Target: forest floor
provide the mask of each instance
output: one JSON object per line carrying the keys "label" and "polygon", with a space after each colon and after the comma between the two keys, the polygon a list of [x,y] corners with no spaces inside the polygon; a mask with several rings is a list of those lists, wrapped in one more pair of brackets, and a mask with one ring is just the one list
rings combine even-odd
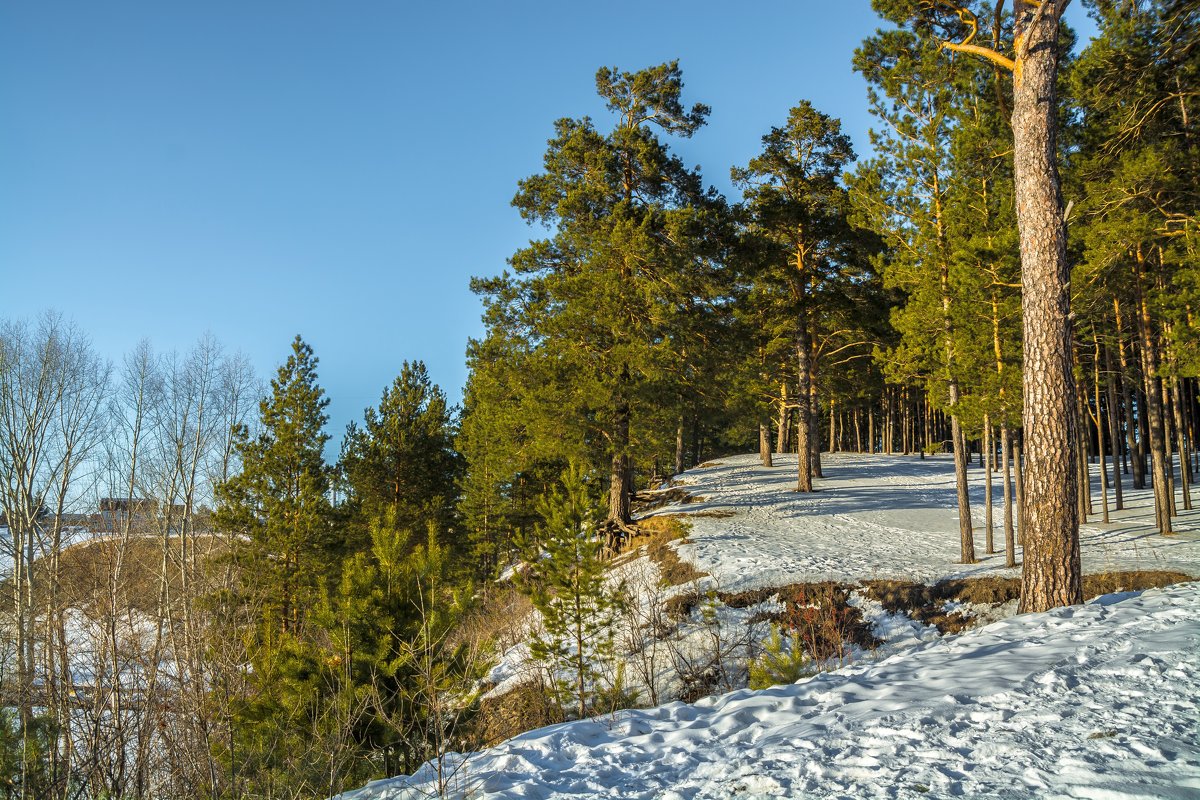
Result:
{"label": "forest floor", "polygon": [[[350,795],[355,800],[395,800],[436,795],[439,782],[455,797],[607,797],[705,800],[709,798],[986,796],[1007,797],[1183,798],[1200,794],[1200,585],[1200,534],[1200,511],[1182,512],[1171,538],[1153,531],[1149,492],[1125,489],[1126,508],[1105,525],[1097,512],[1080,531],[1087,605],[1014,617],[1020,569],[1005,569],[1003,554],[984,553],[982,469],[971,469],[978,564],[960,564],[952,463],[948,457],[826,455],[817,493],[795,494],[795,457],[776,457],[776,467],[761,468],[756,455],[721,459],[684,474],[670,504],[651,511],[645,528],[667,533],[640,543],[613,571],[633,600],[634,614],[622,622],[626,673],[645,699],[699,698],[531,730],[481,752],[450,756],[410,777],[378,782]],[[821,651],[816,675],[759,692],[739,688],[773,621],[794,620],[823,604],[840,609],[833,624],[821,613],[804,642]],[[530,677],[527,647],[514,641],[493,671],[491,697],[518,696]],[[1002,517],[996,485],[996,546],[1003,551]],[[662,631],[651,642],[636,635],[643,627]]]}
{"label": "forest floor", "polygon": [[[762,468],[757,456],[734,456],[685,473],[680,483],[699,500],[655,510],[658,514],[685,513],[692,527],[679,555],[713,578],[724,592],[812,581],[861,581],[874,578],[932,582],[945,579],[993,576],[1019,577],[1020,568],[1006,569],[1000,481],[994,482],[994,541],[999,553],[985,553],[984,471],[976,466],[969,471],[977,564],[961,565],[956,493],[952,458],[845,454],[823,455],[824,478],[816,479],[814,494],[795,494],[796,456],[776,456],[774,468]],[[1172,569],[1200,577],[1200,509],[1182,512],[1174,522],[1177,535],[1163,538],[1154,528],[1152,490],[1133,490],[1126,475],[1123,511],[1110,510],[1110,524],[1100,522],[1098,465],[1091,465],[1095,512],[1081,528],[1081,554],[1085,573]],[[1200,506],[1200,492],[1192,492]]]}

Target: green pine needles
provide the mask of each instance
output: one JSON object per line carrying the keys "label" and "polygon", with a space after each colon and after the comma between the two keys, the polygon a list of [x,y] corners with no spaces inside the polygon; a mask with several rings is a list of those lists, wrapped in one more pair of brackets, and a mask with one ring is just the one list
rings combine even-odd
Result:
{"label": "green pine needles", "polygon": [[560,708],[582,718],[606,709],[603,701],[621,693],[621,670],[612,668],[615,654],[614,633],[621,605],[622,586],[613,586],[606,573],[606,563],[596,529],[602,513],[582,468],[574,463],[562,474],[561,484],[544,496],[538,507],[544,523],[538,528],[543,554],[524,581],[543,625],[531,643],[531,654],[545,669],[549,688]]}

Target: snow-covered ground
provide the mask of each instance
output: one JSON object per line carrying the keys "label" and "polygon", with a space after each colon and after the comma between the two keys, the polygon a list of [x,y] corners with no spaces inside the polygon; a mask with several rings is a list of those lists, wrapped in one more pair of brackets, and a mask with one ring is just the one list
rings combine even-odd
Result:
{"label": "snow-covered ground", "polygon": [[[1003,552],[987,556],[984,546],[983,469],[970,470],[977,564],[961,565],[953,461],[948,455],[922,459],[911,456],[827,454],[822,458],[825,477],[815,481],[816,493],[795,494],[796,456],[776,456],[774,468],[761,467],[757,455],[734,456],[684,474],[686,489],[704,500],[660,509],[655,513],[687,514],[692,524],[689,542],[679,548],[680,555],[711,576],[723,592],[824,580],[851,582],[879,578],[932,582],[943,578],[988,575],[1018,576],[1019,569],[1005,569]],[[1102,525],[1097,492],[1096,512],[1080,530],[1084,571],[1177,570],[1200,578],[1200,509],[1182,513],[1175,523],[1177,535],[1163,538],[1154,529],[1152,491],[1134,490],[1126,479],[1123,512],[1110,512],[1111,524]],[[999,481],[995,484],[995,547],[1004,549]],[[1097,465],[1093,465],[1093,483],[1098,488]]]}
{"label": "snow-covered ground", "polygon": [[[445,765],[459,796],[475,798],[530,798],[607,797],[685,800],[728,798],[940,797],[1191,798],[1200,794],[1200,586],[1193,583],[1136,594],[1107,596],[1083,606],[1007,619],[957,637],[945,638],[873,664],[855,666],[763,692],[738,691],[690,705],[679,703],[536,730],[466,759],[454,757]],[[378,782],[348,796],[354,800],[396,800],[429,796],[431,771],[413,777]]]}
{"label": "snow-covered ground", "polygon": [[[1109,595],[1084,606],[1003,620],[959,636],[945,637],[857,591],[851,598],[884,646],[850,654],[851,665],[792,685],[756,692],[738,690],[691,705],[678,703],[532,731],[482,753],[448,757],[441,766],[457,797],[606,797],[702,800],[707,798],[980,796],[1132,798],[1200,797],[1200,582],[1139,594]],[[662,628],[660,620],[625,619],[627,681],[646,698],[652,685],[660,699],[679,695],[680,666],[713,660],[742,667],[768,627],[751,619],[779,605],[772,599],[746,610],[714,605],[714,590],[734,592],[814,581],[858,582],[878,578],[931,582],[950,577],[1018,576],[1003,566],[1003,556],[984,553],[982,469],[971,469],[978,564],[961,565],[952,462],[949,457],[827,456],[814,495],[795,494],[795,457],[783,456],[768,470],[750,455],[720,460],[683,476],[693,500],[652,513],[686,515],[692,525],[678,553],[708,575],[684,587],[659,588],[657,566],[645,557],[625,562],[612,576],[625,582],[634,610],[647,615],[676,593],[706,593],[711,607],[679,622],[666,639],[636,640],[640,631]],[[1186,512],[1176,521],[1177,536],[1162,537],[1153,530],[1151,493],[1128,488],[1125,509],[1104,526],[1097,512],[1080,533],[1085,571],[1172,570],[1200,577],[1200,511]],[[436,795],[433,767],[413,777],[381,782],[348,796],[356,800],[395,800]],[[528,650],[519,643],[505,654],[492,676],[496,695],[528,678]],[[1011,604],[962,610],[985,621],[1013,614]],[[1000,490],[996,485],[996,545],[1003,548]]]}

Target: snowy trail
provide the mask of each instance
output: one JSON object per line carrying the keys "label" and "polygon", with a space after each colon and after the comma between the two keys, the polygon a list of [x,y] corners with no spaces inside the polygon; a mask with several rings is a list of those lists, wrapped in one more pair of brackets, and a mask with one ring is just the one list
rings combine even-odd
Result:
{"label": "snowy trail", "polygon": [[[1200,796],[1200,584],[1192,583],[1138,594],[1111,595],[1087,605],[1013,618],[884,659],[761,692],[739,691],[690,705],[680,703],[530,732],[459,763],[455,778],[472,798],[618,797],[663,800],[713,800],[717,798],[985,796],[989,797],[1180,798]],[[377,783],[347,797],[357,800],[391,800],[427,796],[419,784],[428,774]]]}
{"label": "snowy trail", "polygon": [[[711,575],[720,590],[737,591],[819,580],[854,582],[881,577],[930,582],[945,578],[988,575],[1019,576],[1019,569],[1005,569],[1003,553],[989,555],[984,552],[983,472],[977,467],[970,471],[977,564],[959,565],[959,534],[952,460],[947,456],[932,457],[826,454],[823,458],[825,478],[816,480],[817,492],[810,495],[795,494],[795,456],[777,456],[775,468],[760,467],[756,455],[734,456],[686,473],[686,487],[704,500],[662,508],[656,512],[687,515],[693,525],[688,544],[679,546],[680,555]],[[1200,510],[1185,512],[1175,521],[1177,536],[1161,537],[1153,528],[1152,492],[1125,487],[1126,509],[1112,513],[1112,523],[1103,525],[1097,513],[1081,529],[1081,548],[1086,573],[1126,570],[1178,570],[1200,578]],[[1004,549],[999,483],[995,484],[995,545]]]}

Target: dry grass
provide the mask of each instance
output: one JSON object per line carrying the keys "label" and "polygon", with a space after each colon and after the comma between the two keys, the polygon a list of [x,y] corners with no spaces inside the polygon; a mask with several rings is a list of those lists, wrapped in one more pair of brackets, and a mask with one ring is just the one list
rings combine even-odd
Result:
{"label": "dry grass", "polygon": [[648,556],[656,563],[659,569],[662,585],[667,586],[683,585],[694,582],[707,574],[696,569],[695,565],[680,559],[676,548],[670,545],[673,541],[685,542],[690,527],[685,518],[678,515],[657,515],[639,520],[638,525],[640,535],[631,542],[631,549],[644,545]]}
{"label": "dry grass", "polygon": [[810,656],[819,660],[825,660],[845,653],[846,645],[853,644],[865,649],[873,649],[880,643],[871,632],[859,609],[848,602],[854,586],[832,582],[793,583],[780,588],[757,589],[744,592],[718,595],[725,604],[733,608],[746,608],[766,601],[777,595],[785,607],[784,611],[760,616],[758,620],[768,620],[780,625],[801,639]]}
{"label": "dry grass", "polygon": [[[65,548],[59,556],[57,605],[103,614],[111,605],[112,578],[116,578],[117,608],[134,610],[149,615],[158,614],[164,555],[167,563],[166,577],[171,597],[177,601],[182,598],[183,580],[181,569],[180,539],[174,535],[164,541],[161,536],[139,535],[122,542],[118,536],[87,540]],[[196,568],[188,575],[194,595],[208,585],[211,567],[230,550],[229,538],[210,534],[197,534],[189,537],[189,560],[194,555]],[[35,566],[35,585],[43,593],[49,589],[51,564],[45,559],[40,559]],[[7,609],[12,605],[10,583],[6,580],[0,584],[0,608]],[[35,600],[40,603],[46,601],[44,594]]]}
{"label": "dry grass", "polygon": [[469,652],[480,653],[493,649],[501,653],[527,638],[527,621],[533,610],[532,602],[529,596],[510,584],[486,585],[477,603],[459,624],[452,635],[452,645],[466,644]]}
{"label": "dry grass", "polygon": [[501,695],[488,698],[482,701],[465,734],[474,749],[492,746],[527,731],[564,721],[561,711],[551,699],[551,694],[539,681],[533,680],[519,685]]}
{"label": "dry grass", "polygon": [[1153,588],[1157,588],[1195,580],[1195,578],[1184,573],[1172,571],[1128,571],[1124,572],[1107,572],[1094,575],[1085,575],[1083,579],[1083,592],[1086,600],[1105,594],[1124,591],[1138,591]]}

